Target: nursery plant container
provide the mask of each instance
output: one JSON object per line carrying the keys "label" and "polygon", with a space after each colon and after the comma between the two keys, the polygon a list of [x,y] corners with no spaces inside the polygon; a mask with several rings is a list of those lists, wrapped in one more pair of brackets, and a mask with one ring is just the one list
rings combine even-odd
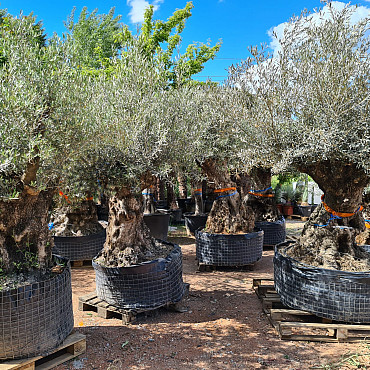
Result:
{"label": "nursery plant container", "polygon": [[101,232],[85,236],[54,236],[54,246],[53,253],[60,255],[72,261],[90,260],[96,256],[102,249],[104,245],[106,238],[106,230],[101,231]]}
{"label": "nursery plant container", "polygon": [[98,298],[103,300],[110,304],[123,309],[142,310],[149,310],[164,306],[171,303],[175,303],[181,301],[185,292],[185,287],[182,277],[182,255],[181,248],[175,244],[163,242],[173,246],[173,250],[165,259],[161,258],[151,261],[128,267],[104,267],[96,263],[94,259],[92,264],[95,270],[96,278],[96,290]]}
{"label": "nursery plant container", "polygon": [[0,360],[26,358],[38,356],[45,356],[59,346],[72,331],[74,326],[72,302],[71,276],[70,265],[67,259],[57,256],[53,256],[56,262],[65,265],[61,273],[53,275],[48,279],[28,284],[12,289],[5,288],[0,290]]}
{"label": "nursery plant container", "polygon": [[308,217],[312,214],[311,213],[312,206],[310,205],[305,206],[299,205],[298,204],[299,214],[304,217]]}
{"label": "nursery plant container", "polygon": [[256,222],[255,225],[256,228],[264,231],[264,235],[263,244],[265,246],[273,246],[280,243],[284,242],[286,237],[286,222],[283,216],[281,219],[274,222],[269,222],[265,221],[261,222]]}
{"label": "nursery plant container", "polygon": [[263,230],[245,234],[213,234],[201,231],[202,230],[195,230],[196,246],[196,256],[199,263],[207,265],[222,266],[241,266],[253,264],[262,258],[263,244],[263,237],[264,233]]}
{"label": "nursery plant container", "polygon": [[171,209],[170,212],[170,218],[171,222],[176,223],[180,223],[182,219],[182,210],[180,209]]}
{"label": "nursery plant container", "polygon": [[190,213],[188,213],[184,215],[186,229],[188,233],[194,235],[194,234],[196,230],[201,228],[201,229],[205,227],[208,216],[208,214],[203,214],[197,215]]}
{"label": "nursery plant container", "polygon": [[144,221],[145,223],[148,227],[152,236],[155,238],[165,241],[167,240],[168,229],[169,225],[170,215],[171,214],[166,211],[165,212],[161,212],[148,214],[144,214]]}
{"label": "nursery plant container", "polygon": [[108,221],[109,214],[109,210],[108,207],[102,206],[101,204],[97,204],[97,212],[98,220],[107,221]]}
{"label": "nursery plant container", "polygon": [[186,203],[187,199],[177,198],[177,204],[178,206],[182,211],[184,214],[186,211]]}
{"label": "nursery plant container", "polygon": [[275,288],[280,297],[282,303],[287,306],[296,309],[307,311],[319,317],[330,319],[337,321],[349,323],[370,323],[370,272],[351,272],[319,268],[303,264],[284,254],[291,246],[293,242],[285,242],[275,247],[274,266],[274,274]]}
{"label": "nursery plant container", "polygon": [[293,215],[293,206],[291,205],[284,205],[282,206],[283,210],[283,215],[285,216],[289,216]]}
{"label": "nursery plant container", "polygon": [[280,204],[276,204],[277,209],[279,210],[280,214],[283,214],[283,205],[279,203]]}

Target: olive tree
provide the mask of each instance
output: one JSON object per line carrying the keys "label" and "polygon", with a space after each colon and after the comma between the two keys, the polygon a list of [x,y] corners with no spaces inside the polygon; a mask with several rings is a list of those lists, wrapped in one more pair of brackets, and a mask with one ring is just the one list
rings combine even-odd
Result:
{"label": "olive tree", "polygon": [[[284,169],[290,166],[311,176],[324,192],[323,201],[312,215],[294,249],[295,257],[304,258],[306,262],[320,266],[337,269],[351,268],[342,256],[350,256],[356,259],[363,255],[361,248],[356,248],[355,235],[364,228],[364,220],[360,212],[363,191],[369,180],[370,163],[369,88],[369,16],[355,22],[353,16],[356,8],[348,5],[339,10],[329,2],[325,8],[312,15],[303,14],[290,20],[283,35],[279,40],[275,34],[275,42],[279,47],[272,58],[265,49],[251,48],[252,57],[231,69],[229,82],[252,95],[253,102],[244,122],[245,146],[242,154],[246,159],[254,157],[250,154],[259,153],[260,159],[270,163],[277,169]],[[370,268],[365,261],[365,269]]]}
{"label": "olive tree", "polygon": [[0,26],[0,47],[2,58],[0,69],[0,220],[0,263],[2,271],[9,272],[29,269],[37,267],[44,271],[51,263],[52,239],[48,229],[49,212],[54,194],[61,179],[61,169],[69,164],[69,159],[81,151],[89,141],[91,129],[86,121],[78,113],[88,99],[87,90],[83,88],[88,82],[73,65],[68,45],[61,46],[58,39],[51,40],[45,47],[43,31],[39,24],[35,24],[35,18],[31,16],[21,16],[17,18],[5,13]]}

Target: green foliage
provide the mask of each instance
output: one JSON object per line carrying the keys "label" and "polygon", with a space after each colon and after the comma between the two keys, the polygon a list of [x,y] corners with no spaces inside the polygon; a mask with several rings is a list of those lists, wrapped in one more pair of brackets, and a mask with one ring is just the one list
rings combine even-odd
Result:
{"label": "green foliage", "polygon": [[74,49],[74,57],[81,67],[92,73],[95,70],[109,67],[112,59],[118,55],[120,48],[119,36],[122,32],[122,27],[120,24],[121,16],[114,17],[114,8],[111,9],[108,14],[97,14],[97,8],[90,13],[85,6],[80,13],[77,23],[75,20],[75,14],[76,8],[74,8],[65,25],[68,31],[67,37],[73,39]]}
{"label": "green foliage", "polygon": [[164,73],[171,87],[178,87],[190,82],[193,75],[203,70],[205,63],[215,57],[221,46],[221,41],[211,47],[209,43],[196,43],[188,45],[184,54],[176,57],[175,52],[177,53],[182,41],[181,34],[185,27],[186,20],[192,15],[191,11],[193,7],[192,2],[188,2],[184,8],[176,10],[165,22],[160,20],[153,20],[154,7],[150,6],[145,12],[144,17],[144,21],[137,37],[132,34],[126,25],[121,36],[121,42],[124,47],[130,46],[136,37],[145,57],[154,62],[160,72]]}

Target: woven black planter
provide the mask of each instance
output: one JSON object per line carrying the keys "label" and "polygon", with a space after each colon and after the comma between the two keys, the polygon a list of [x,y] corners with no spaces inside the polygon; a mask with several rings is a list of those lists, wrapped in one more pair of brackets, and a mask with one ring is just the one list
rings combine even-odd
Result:
{"label": "woven black planter", "polygon": [[274,222],[256,222],[255,227],[264,231],[264,237],[263,246],[273,246],[280,243],[284,242],[286,237],[286,225],[285,220],[283,217],[282,219]]}
{"label": "woven black planter", "polygon": [[145,223],[148,227],[152,236],[157,239],[159,239],[165,241],[167,240],[168,228],[169,227],[170,213],[166,212],[164,213],[160,213],[144,214],[144,221]]}
{"label": "woven black planter", "polygon": [[205,227],[208,216],[208,214],[195,215],[193,214],[185,214],[184,216],[186,229],[189,233],[194,235],[195,231],[199,229],[201,229]]}
{"label": "woven black planter", "polygon": [[280,297],[282,303],[286,306],[310,312],[319,317],[331,319],[337,321],[351,323],[370,323],[370,272],[350,272],[318,268],[311,266],[305,265],[285,255],[284,251],[287,249],[292,242],[287,242],[276,246],[274,260],[274,272],[275,288]]}
{"label": "woven black planter", "polygon": [[262,257],[263,245],[263,231],[254,232],[246,234],[233,234],[229,235],[221,234],[210,234],[202,231],[196,230],[195,234],[196,242],[196,256],[199,263],[217,266],[242,266],[254,263]]}
{"label": "woven black planter", "polygon": [[70,236],[66,237],[60,236],[54,236],[54,246],[53,253],[60,255],[67,258],[72,261],[90,260],[96,256],[102,249],[104,245],[106,237],[106,231],[104,230],[99,233],[89,235],[85,236]]}
{"label": "woven black planter", "polygon": [[65,259],[54,256],[58,262],[62,262],[66,264],[63,272],[43,281],[25,285],[16,289],[0,289],[0,360],[24,358],[46,355],[59,346],[72,331],[74,324],[72,302],[71,275],[69,262]]}
{"label": "woven black planter", "polygon": [[93,259],[93,265],[96,275],[96,291],[99,298],[117,307],[126,309],[149,310],[164,306],[171,303],[179,302],[182,298],[185,292],[185,286],[182,279],[182,255],[181,248],[177,245],[165,242],[174,247],[171,253],[164,260],[163,258],[128,267],[109,268],[100,266]]}

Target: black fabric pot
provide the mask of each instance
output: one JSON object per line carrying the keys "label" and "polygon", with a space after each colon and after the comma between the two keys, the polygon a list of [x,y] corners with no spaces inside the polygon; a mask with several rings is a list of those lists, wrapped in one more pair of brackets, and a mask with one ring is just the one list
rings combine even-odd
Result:
{"label": "black fabric pot", "polygon": [[90,260],[96,256],[102,249],[104,245],[106,238],[106,231],[104,230],[98,233],[85,236],[54,236],[54,246],[53,253],[60,255],[67,258],[72,261]]}
{"label": "black fabric pot", "polygon": [[255,227],[264,231],[264,238],[263,245],[275,245],[284,242],[286,237],[286,225],[285,220],[282,216],[282,219],[279,220],[274,222],[266,222],[268,221],[261,222],[257,222],[255,223]]}
{"label": "black fabric pot", "polygon": [[324,269],[306,265],[284,255],[284,252],[292,242],[287,242],[276,246],[274,260],[274,274],[275,288],[280,297],[282,303],[287,306],[312,313],[319,317],[331,319],[336,321],[352,323],[370,323],[370,272],[351,272],[336,270]]}
{"label": "black fabric pot", "polygon": [[170,212],[170,216],[171,222],[177,223],[181,222],[182,214],[182,210],[180,209],[171,209]]}
{"label": "black fabric pot", "polygon": [[145,223],[148,227],[152,236],[155,238],[165,241],[167,240],[168,229],[169,225],[170,215],[167,211],[166,213],[160,213],[144,214],[144,221]]}
{"label": "black fabric pot", "polygon": [[148,310],[157,308],[172,303],[180,302],[185,292],[185,287],[182,278],[182,255],[181,248],[175,244],[164,242],[174,247],[171,253],[164,259],[162,258],[128,267],[108,268],[98,264],[93,260],[93,265],[96,275],[96,291],[99,298],[114,306],[126,309],[133,309]]}
{"label": "black fabric pot", "polygon": [[246,234],[233,234],[229,235],[223,234],[210,234],[196,229],[195,235],[196,241],[196,256],[199,262],[207,265],[222,266],[242,266],[254,263],[262,257],[263,245],[263,231],[254,232]]}
{"label": "black fabric pot", "polygon": [[24,358],[39,356],[44,356],[59,346],[71,332],[74,326],[72,302],[71,275],[69,260],[54,255],[56,262],[66,264],[63,272],[54,276],[47,280],[25,285],[16,289],[0,289],[0,360]]}
{"label": "black fabric pot", "polygon": [[208,214],[197,215],[191,214],[184,214],[185,224],[187,231],[194,235],[195,231],[198,229],[203,228],[205,227],[208,216]]}

